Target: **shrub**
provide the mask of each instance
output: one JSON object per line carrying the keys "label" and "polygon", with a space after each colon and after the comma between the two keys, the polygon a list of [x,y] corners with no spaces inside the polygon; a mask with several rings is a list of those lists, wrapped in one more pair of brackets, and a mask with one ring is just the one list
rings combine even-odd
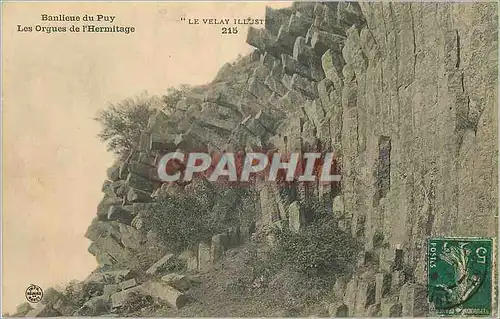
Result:
{"label": "shrub", "polygon": [[273,258],[277,260],[280,264],[287,264],[310,276],[327,276],[346,273],[351,269],[361,245],[347,233],[338,228],[337,224],[333,218],[329,216],[321,216],[309,224],[301,231],[297,233],[290,232],[289,230],[276,230],[275,234],[278,240],[277,246],[273,253]]}
{"label": "shrub", "polygon": [[181,84],[178,88],[171,87],[167,89],[167,93],[162,97],[162,99],[164,103],[167,107],[172,108],[176,106],[177,102],[178,102],[183,98],[187,97],[189,93],[190,93],[192,89],[189,85],[185,84]]}
{"label": "shrub", "polygon": [[225,185],[227,186],[219,186],[218,195],[216,202],[212,209],[212,214],[217,221],[229,227],[241,224],[247,224],[254,219],[255,212],[254,205],[256,199],[255,194],[252,189],[243,187]]}
{"label": "shrub", "polygon": [[212,235],[221,230],[211,217],[208,210],[202,206],[198,206],[196,201],[188,196],[179,196],[177,197],[170,197],[160,202],[160,205],[155,205],[152,209],[152,229],[158,236],[163,243],[172,251],[179,253],[185,248],[197,244],[201,241],[208,240]]}
{"label": "shrub", "polygon": [[250,212],[244,207],[250,194],[248,190],[239,188],[219,189],[204,188],[202,183],[192,188],[186,187],[183,195],[170,196],[160,201],[151,210],[151,223],[152,231],[157,234],[159,239],[172,251],[179,253],[186,248],[194,246],[203,241],[207,241],[214,235],[223,232],[233,226],[240,224],[248,219],[248,215],[255,212]]}
{"label": "shrub", "polygon": [[65,289],[64,294],[67,299],[71,301],[75,308],[78,308],[82,306],[91,296],[89,292],[86,288],[86,285],[76,280],[72,280],[74,281],[69,282]]}
{"label": "shrub", "polygon": [[128,293],[125,300],[120,312],[124,314],[129,314],[135,312],[148,306],[152,304],[153,303],[153,299],[151,296],[143,295],[137,292],[133,291]]}
{"label": "shrub", "polygon": [[98,136],[103,142],[107,143],[107,150],[115,153],[120,156],[124,156],[127,153],[139,142],[140,134],[147,126],[148,121],[151,115],[155,112],[155,108],[158,106],[159,100],[153,97],[140,96],[134,99],[126,99],[115,104],[111,104],[106,108],[98,112],[96,119],[102,125],[102,129]]}

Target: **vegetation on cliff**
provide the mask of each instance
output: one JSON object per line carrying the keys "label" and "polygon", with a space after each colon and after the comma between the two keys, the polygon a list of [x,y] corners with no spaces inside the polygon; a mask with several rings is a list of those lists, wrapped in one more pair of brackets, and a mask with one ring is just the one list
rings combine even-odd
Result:
{"label": "vegetation on cliff", "polygon": [[107,149],[122,157],[129,152],[138,141],[141,133],[146,127],[150,117],[154,112],[158,101],[154,98],[143,96],[138,97],[125,99],[115,104],[109,104],[107,108],[100,110],[95,120],[101,124],[102,129],[98,136],[103,142],[107,143]]}

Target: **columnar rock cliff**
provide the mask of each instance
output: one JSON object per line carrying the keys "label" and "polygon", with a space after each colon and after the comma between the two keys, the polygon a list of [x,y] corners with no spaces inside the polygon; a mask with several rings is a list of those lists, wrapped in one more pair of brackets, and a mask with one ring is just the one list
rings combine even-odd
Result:
{"label": "columnar rock cliff", "polygon": [[[285,10],[266,10],[266,29],[249,29],[247,42],[257,50],[245,60],[245,68],[226,65],[214,81],[178,103],[176,109],[162,110],[154,117],[138,148],[121,167],[111,172],[125,181],[124,206],[103,211],[108,219],[138,221],[142,215],[134,210],[139,204],[126,205],[150,199],[161,185],[155,181],[155,159],[168,150],[218,149],[250,149],[273,147],[284,153],[312,148],[336,152],[341,167],[342,181],[340,187],[308,190],[312,193],[327,197],[343,226],[364,242],[364,252],[356,266],[360,269],[354,277],[338,280],[338,302],[329,309],[333,316],[346,312],[351,315],[422,315],[426,313],[423,291],[425,283],[425,240],[430,236],[495,236],[497,200],[497,55],[496,10],[493,4],[350,3],[297,3]],[[273,224],[286,222],[299,230],[306,219],[301,215],[301,198],[283,199],[273,186],[260,186],[261,210],[257,221],[258,230]],[[130,247],[124,243],[135,231],[129,226],[116,224],[122,231],[122,251]],[[211,258],[203,256],[205,244],[191,262],[192,268]],[[91,249],[95,252],[108,244],[99,239]],[[121,256],[110,256],[111,263]],[[99,252],[97,256],[102,260],[106,258]]]}
{"label": "columnar rock cliff", "polygon": [[181,186],[163,184],[158,180],[155,165],[162,154],[174,150],[233,150],[274,149],[283,152],[317,149],[335,152],[342,177],[340,184],[330,187],[295,184],[297,195],[284,198],[275,185],[259,184],[260,203],[256,203],[254,222],[240,225],[185,253],[183,257],[190,270],[205,270],[220,259],[226,249],[248,241],[253,232],[264,232],[268,226],[285,224],[298,232],[307,220],[303,208],[305,196],[318,196],[328,202],[341,227],[365,244],[352,277],[338,279],[334,286],[335,298],[328,310],[331,316],[422,316],[428,313],[425,290],[426,240],[429,236],[497,236],[498,165],[497,114],[497,6],[490,3],[329,3],[296,3],[290,8],[280,10],[266,9],[266,29],[249,29],[246,42],[255,47],[255,52],[236,63],[225,65],[211,84],[196,88],[173,108],[160,109],[152,118],[137,147],[127,158],[110,168],[103,189],[105,195],[87,235],[93,242],[89,250],[101,265],[115,266],[144,263],[144,252],[154,248],[149,257],[153,261],[169,251],[158,243],[147,227],[149,209],[161,195],[184,191]]}

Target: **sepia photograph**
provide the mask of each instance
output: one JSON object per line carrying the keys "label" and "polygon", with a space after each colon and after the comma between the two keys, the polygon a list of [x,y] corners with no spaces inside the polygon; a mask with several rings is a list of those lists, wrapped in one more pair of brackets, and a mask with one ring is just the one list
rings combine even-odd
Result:
{"label": "sepia photograph", "polygon": [[305,2],[59,1],[2,1],[2,23],[2,317],[458,317],[498,317],[498,196],[498,112],[498,2],[346,1]]}

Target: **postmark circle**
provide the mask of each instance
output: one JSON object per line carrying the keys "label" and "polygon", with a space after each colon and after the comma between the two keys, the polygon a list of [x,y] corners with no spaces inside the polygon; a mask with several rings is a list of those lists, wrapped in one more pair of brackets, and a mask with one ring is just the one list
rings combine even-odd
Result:
{"label": "postmark circle", "polygon": [[37,303],[41,301],[43,297],[43,290],[40,286],[32,284],[26,289],[25,293],[26,299],[31,303]]}

